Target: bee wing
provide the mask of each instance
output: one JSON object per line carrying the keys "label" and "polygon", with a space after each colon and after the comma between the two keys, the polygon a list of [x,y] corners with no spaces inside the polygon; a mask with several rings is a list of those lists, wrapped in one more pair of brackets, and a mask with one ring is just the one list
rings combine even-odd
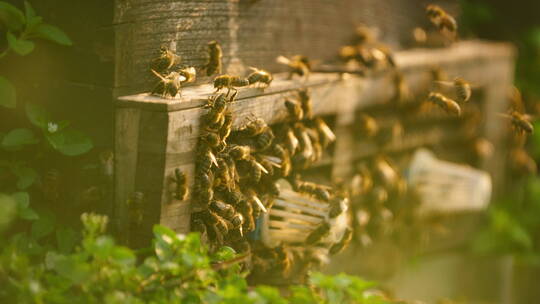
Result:
{"label": "bee wing", "polygon": [[454,83],[451,81],[444,81],[434,80],[433,82],[437,84],[438,84],[451,87],[452,86],[454,86]]}
{"label": "bee wing", "polygon": [[504,113],[497,113],[497,116],[505,118],[512,118],[512,116],[508,114]]}
{"label": "bee wing", "polygon": [[217,160],[215,156],[212,152],[209,151],[209,155],[213,164],[217,167],[219,167]]}
{"label": "bee wing", "polygon": [[263,158],[272,164],[274,167],[281,168],[280,162],[281,162],[279,158],[274,156],[265,155],[261,155],[262,159]]}
{"label": "bee wing", "polygon": [[332,130],[330,128],[325,122],[321,120],[319,123],[320,130],[327,136],[329,140],[333,142],[334,141],[336,140],[336,136]]}
{"label": "bee wing", "polygon": [[254,195],[253,197],[252,197],[255,202],[261,210],[265,213],[267,213],[268,212],[264,205],[263,204],[258,197]]}
{"label": "bee wing", "polygon": [[288,65],[291,63],[291,60],[284,56],[281,55],[276,58],[276,62],[281,64]]}
{"label": "bee wing", "polygon": [[261,169],[261,171],[265,173],[266,174],[268,174],[269,173],[264,166],[262,166],[259,162],[255,161],[254,160],[254,164]]}

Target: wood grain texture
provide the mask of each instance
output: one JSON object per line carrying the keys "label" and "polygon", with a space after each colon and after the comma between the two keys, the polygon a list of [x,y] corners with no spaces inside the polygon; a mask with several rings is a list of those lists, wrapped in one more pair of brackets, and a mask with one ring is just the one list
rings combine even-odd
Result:
{"label": "wood grain texture", "polygon": [[[214,90],[209,84],[185,88],[180,99],[162,99],[144,94],[120,97],[117,104],[119,110],[138,109],[142,112],[138,133],[138,146],[136,189],[147,192],[150,200],[144,228],[150,231],[151,224],[160,222],[182,233],[189,231],[190,206],[189,198],[185,201],[174,200],[171,195],[172,186],[170,178],[177,167],[187,174],[189,186],[193,183],[195,150],[199,137],[199,119],[207,110],[201,107]],[[296,89],[309,86],[315,115],[334,116],[337,139],[333,158],[324,161],[332,166],[333,177],[347,177],[355,160],[373,154],[376,150],[373,146],[357,145],[353,127],[356,112],[369,106],[388,103],[395,94],[391,73],[379,72],[360,77],[338,73],[316,73],[307,81],[285,80],[283,75],[278,75],[276,80],[265,92],[255,88],[240,89],[238,99],[228,107],[234,112],[233,128],[239,128],[251,114],[263,118],[270,124],[284,120],[287,114],[283,102],[284,98],[293,94]],[[495,114],[505,106],[502,91],[510,86],[512,79],[513,49],[505,44],[472,41],[459,43],[447,49],[419,49],[403,51],[396,54],[396,59],[412,92],[416,94],[425,93],[431,82],[430,68],[438,65],[446,71],[450,79],[458,75],[485,89],[487,93],[486,132],[494,135],[490,138],[497,144],[500,131],[496,127]],[[403,141],[387,144],[384,151],[392,153],[404,148],[409,149],[425,145],[433,145],[445,141],[466,140],[457,136],[450,136],[440,129],[434,129],[427,133],[412,134]],[[392,123],[389,115],[387,124]]]}
{"label": "wood grain texture", "polygon": [[[219,40],[224,50],[224,72],[242,75],[248,66],[256,66],[276,73],[285,69],[274,61],[278,55],[304,54],[314,59],[326,61],[335,57],[339,47],[349,42],[355,26],[363,23],[379,29],[381,40],[397,48],[410,40],[412,28],[419,25],[428,25],[423,11],[426,4],[434,1],[416,0],[411,1],[391,0],[384,1],[374,0],[315,0],[305,1],[263,0],[255,2],[239,0],[190,1],[182,0],[117,0],[115,12],[116,42],[117,48],[116,85],[117,95],[126,95],[148,91],[155,79],[148,69],[148,64],[162,45],[168,45],[183,57],[183,63],[189,66],[200,66],[206,63],[206,44],[212,40]],[[457,12],[457,1],[436,1],[452,12]],[[202,77],[199,83],[207,82],[207,77]]]}

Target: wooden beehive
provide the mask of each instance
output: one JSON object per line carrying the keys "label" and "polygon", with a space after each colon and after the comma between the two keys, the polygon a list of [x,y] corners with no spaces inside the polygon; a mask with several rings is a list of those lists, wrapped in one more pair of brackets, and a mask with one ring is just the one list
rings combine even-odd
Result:
{"label": "wooden beehive", "polygon": [[[185,201],[177,201],[171,196],[170,179],[175,168],[179,168],[187,174],[189,183],[193,182],[195,150],[199,135],[199,118],[206,110],[202,106],[214,91],[209,83],[183,89],[180,99],[163,99],[143,94],[122,97],[117,101],[116,126],[116,207],[120,231],[141,245],[149,240],[152,225],[160,223],[170,227],[179,233],[188,232],[191,207],[189,198]],[[378,105],[385,107],[395,94],[392,76],[383,71],[362,76],[339,73],[335,70],[331,73],[313,73],[307,81],[285,79],[285,75],[278,74],[270,87],[264,91],[256,88],[241,89],[236,101],[229,107],[234,113],[234,127],[238,128],[248,116],[254,115],[263,118],[269,125],[283,120],[287,114],[282,100],[300,88],[309,88],[312,97],[314,114],[331,118],[337,138],[332,156],[322,161],[322,165],[329,167],[332,177],[347,177],[351,174],[352,164],[355,160],[371,155],[377,151],[364,143],[358,143],[353,126],[357,111]],[[396,53],[396,61],[413,93],[424,92],[431,82],[430,68],[437,66],[445,70],[451,77],[460,76],[473,82],[481,91],[484,118],[481,129],[484,136],[497,146],[501,139],[503,125],[495,114],[505,110],[507,91],[513,80],[513,50],[509,45],[476,41],[464,41],[442,49],[412,49]],[[387,152],[413,149],[417,147],[431,146],[457,139],[451,131],[442,130],[438,132],[411,134],[398,143],[386,145]],[[145,195],[143,223],[134,231],[128,231],[126,201],[133,191],[142,191]],[[483,165],[495,178],[495,184],[503,169],[502,151],[495,148],[495,156]],[[454,148],[460,150],[459,141],[455,141]]]}

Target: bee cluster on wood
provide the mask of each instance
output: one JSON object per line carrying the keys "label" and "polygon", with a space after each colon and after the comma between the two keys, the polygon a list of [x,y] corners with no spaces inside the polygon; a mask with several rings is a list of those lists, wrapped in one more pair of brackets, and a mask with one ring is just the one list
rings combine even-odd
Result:
{"label": "bee cluster on wood", "polygon": [[[163,97],[176,97],[185,83],[194,82],[198,70],[209,76],[217,75],[212,81],[216,90],[205,106],[207,111],[200,119],[201,136],[197,147],[193,188],[189,190],[186,175],[177,168],[171,178],[175,185],[173,195],[176,200],[185,200],[190,191],[195,207],[191,220],[191,230],[199,232],[212,251],[226,245],[245,255],[244,266],[254,280],[264,280],[270,277],[285,278],[305,275],[308,269],[326,263],[329,255],[340,253],[354,239],[364,246],[371,243],[373,238],[397,232],[400,224],[412,222],[419,199],[413,188],[409,189],[402,173],[403,163],[395,158],[394,142],[401,143],[408,133],[410,124],[421,119],[438,123],[440,118],[465,124],[457,130],[473,143],[470,147],[478,158],[487,158],[493,151],[491,143],[476,133],[482,116],[479,105],[471,100],[475,86],[459,76],[449,81],[440,68],[433,68],[431,85],[424,93],[414,96],[389,47],[378,41],[376,31],[366,26],[359,26],[350,45],[343,46],[339,51],[339,56],[344,63],[360,70],[375,71],[389,70],[394,84],[394,101],[383,110],[376,108],[358,111],[354,127],[359,141],[370,141],[377,147],[369,157],[354,160],[351,178],[346,181],[335,181],[331,187],[304,180],[303,172],[321,160],[336,139],[333,131],[321,117],[314,116],[310,92],[303,87],[283,100],[283,106],[287,113],[287,118],[272,125],[257,117],[250,117],[237,129],[233,129],[234,115],[228,106],[236,101],[239,88],[253,86],[264,88],[270,86],[273,80],[272,73],[253,67],[247,76],[222,74],[222,49],[217,41],[208,42],[208,62],[202,67],[180,67],[181,58],[165,47],[161,49],[160,56],[153,61],[151,70],[160,80],[151,93]],[[309,233],[304,242],[296,244],[283,243],[273,248],[265,246],[260,238],[260,217],[273,207],[274,199],[280,196],[280,179],[286,179],[294,191],[329,205],[329,213],[319,225]],[[456,37],[457,25],[453,17],[437,6],[429,5],[426,10],[429,21],[444,35],[453,41]],[[280,56],[275,60],[288,68],[288,80],[297,77],[308,78],[314,64],[305,56],[297,55],[290,58]],[[331,229],[332,219],[348,211],[353,221],[338,241],[329,244],[322,241]],[[509,120],[519,136],[533,132],[533,126],[519,108],[515,106],[509,113],[499,115]],[[536,171],[536,165],[521,146],[517,145],[510,154],[517,168],[527,171]],[[398,117],[390,121],[382,119],[388,112]],[[140,204],[143,198],[139,196],[132,199],[132,205]],[[351,200],[351,209],[344,208],[345,200]],[[136,213],[133,217],[138,219],[143,215]]]}

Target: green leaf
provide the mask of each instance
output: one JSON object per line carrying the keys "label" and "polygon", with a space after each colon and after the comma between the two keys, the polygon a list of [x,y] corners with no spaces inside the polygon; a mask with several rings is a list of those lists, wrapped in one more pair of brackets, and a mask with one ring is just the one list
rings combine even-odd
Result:
{"label": "green leaf", "polygon": [[78,284],[89,278],[91,274],[91,269],[89,264],[83,261],[77,256],[67,256],[63,255],[50,251],[49,251],[45,258],[45,264],[48,269],[52,269],[56,271],[59,275],[68,279],[74,284]]}
{"label": "green leaf", "polygon": [[60,228],[62,229],[57,229],[56,234],[56,239],[58,247],[61,252],[68,253],[72,251],[72,250],[75,246],[77,242],[78,235],[76,231],[70,228]]}
{"label": "green leaf", "polygon": [[35,220],[39,218],[38,214],[31,208],[29,206],[29,194],[26,192],[16,192],[18,193],[13,193],[12,196],[15,200],[17,203],[17,213],[20,218],[27,220]]}
{"label": "green leaf", "polygon": [[32,185],[36,180],[38,176],[37,172],[33,169],[28,167],[22,166],[12,166],[12,171],[18,178],[17,184],[17,188],[21,190],[25,189]]}
{"label": "green leaf", "polygon": [[7,149],[19,149],[23,147],[21,146],[35,144],[39,142],[38,138],[34,134],[31,130],[23,128],[13,129],[9,133],[5,135],[2,141],[2,146]]}
{"label": "green leaf", "polygon": [[87,152],[93,148],[93,144],[90,138],[81,132],[73,129],[66,129],[53,133],[47,133],[45,134],[48,141],[54,149],[60,152],[65,155],[70,156],[75,156],[83,154]]}
{"label": "green leaf", "polygon": [[10,224],[14,217],[16,213],[17,207],[18,204],[13,196],[5,195],[7,194],[0,193],[0,232],[4,229]]}
{"label": "green leaf", "polygon": [[36,104],[26,103],[25,107],[26,113],[27,116],[31,123],[43,129],[47,129],[47,123],[51,121],[51,119],[50,115],[47,110],[41,106]]}
{"label": "green leaf", "polygon": [[37,25],[41,23],[42,23],[42,17],[36,15],[35,11],[31,5],[28,1],[24,1],[25,11],[25,15],[27,22],[27,27],[29,31],[33,31],[33,28]]}
{"label": "green leaf", "polygon": [[10,48],[18,54],[22,56],[24,56],[32,52],[35,46],[33,42],[29,40],[23,39],[18,39],[13,33],[9,32],[7,32],[7,40]]}
{"label": "green leaf", "polygon": [[54,42],[61,45],[70,46],[72,45],[72,42],[68,36],[61,30],[57,27],[49,24],[41,23],[36,26],[32,31],[37,37]]}
{"label": "green leaf", "polygon": [[227,246],[222,246],[215,254],[215,260],[219,261],[223,261],[231,259],[236,255],[236,251],[232,248]]}
{"label": "green leaf", "polygon": [[7,29],[12,30],[21,30],[25,22],[25,18],[23,14],[19,9],[12,5],[5,2],[0,2],[0,23],[7,27]]}
{"label": "green leaf", "polygon": [[5,78],[1,76],[0,77],[0,106],[3,106],[7,108],[15,108],[16,104],[16,93],[15,88],[11,83],[10,81]]}
{"label": "green leaf", "polygon": [[117,246],[113,248],[113,249],[110,256],[113,260],[119,264],[126,266],[130,266],[135,264],[136,259],[134,254],[129,248],[120,246]]}
{"label": "green leaf", "polygon": [[54,229],[54,216],[51,214],[53,213],[45,212],[41,214],[38,220],[32,223],[31,229],[31,233],[34,238],[38,239],[45,236],[49,235]]}

